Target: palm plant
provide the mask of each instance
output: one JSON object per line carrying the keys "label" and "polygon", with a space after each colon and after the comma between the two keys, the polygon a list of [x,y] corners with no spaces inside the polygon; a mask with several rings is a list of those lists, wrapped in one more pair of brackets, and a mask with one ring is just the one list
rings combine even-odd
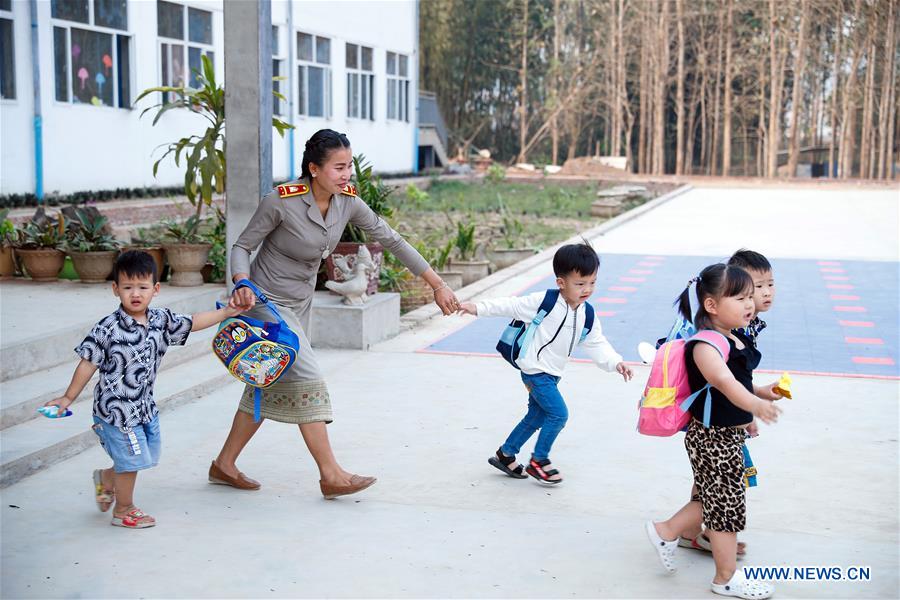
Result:
{"label": "palm plant", "polygon": [[[358,196],[380,217],[389,218],[393,217],[393,210],[388,201],[389,196],[393,193],[393,188],[384,184],[381,178],[372,174],[373,167],[362,153],[353,157],[353,161],[355,174],[354,178]],[[341,241],[347,242],[368,243],[368,237],[366,233],[354,225],[348,224],[343,234]]]}
{"label": "palm plant", "polygon": [[[162,161],[173,153],[176,166],[181,166],[181,159],[185,160],[184,189],[187,198],[196,208],[195,215],[199,220],[203,207],[212,205],[213,194],[224,194],[226,180],[225,89],[216,82],[213,65],[207,56],[202,55],[202,71],[194,70],[199,87],[195,89],[187,87],[159,86],[148,88],[137,97],[136,102],[151,94],[158,92],[162,94],[162,101],[143,110],[140,117],[152,110],[156,110],[153,122],[154,127],[166,112],[175,109],[186,109],[207,119],[209,125],[202,135],[189,135],[167,145],[164,153],[153,165],[154,178]],[[272,123],[280,135],[293,126],[273,116]],[[276,97],[286,100],[279,92],[273,91]]]}

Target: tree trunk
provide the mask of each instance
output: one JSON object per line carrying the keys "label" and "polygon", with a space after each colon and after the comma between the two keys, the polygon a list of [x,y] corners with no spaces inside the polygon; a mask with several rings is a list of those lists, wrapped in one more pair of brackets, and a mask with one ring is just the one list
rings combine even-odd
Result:
{"label": "tree trunk", "polygon": [[859,177],[864,178],[871,178],[870,167],[872,163],[870,152],[874,145],[870,142],[873,134],[872,120],[874,116],[874,78],[877,61],[877,51],[873,34],[876,28],[871,26],[866,61],[866,73],[864,89],[863,112],[860,145],[860,166]]}
{"label": "tree trunk", "polygon": [[838,134],[837,109],[839,94],[841,91],[841,68],[843,37],[843,12],[841,8],[837,6],[836,11],[835,41],[834,61],[833,66],[834,88],[831,95],[830,118],[831,138],[829,144],[828,178],[830,178],[838,176],[838,169],[836,169],[836,157],[835,152],[838,141]]}
{"label": "tree trunk", "polygon": [[713,112],[712,137],[709,144],[709,162],[707,166],[707,174],[712,176],[717,170],[717,159],[720,121],[720,111],[722,62],[724,13],[720,4],[718,11],[718,22],[716,38],[717,39],[716,52],[716,63],[715,76],[713,82],[714,89]]}
{"label": "tree trunk", "polygon": [[[553,65],[551,99],[552,97],[551,105],[554,109],[559,98],[560,80],[559,47],[560,45],[560,0],[554,0],[553,10],[554,26]],[[551,161],[553,165],[558,165],[559,136],[557,118],[554,117],[551,123],[550,128],[552,144],[552,154]]]}
{"label": "tree trunk", "polygon": [[885,23],[885,48],[884,65],[881,81],[882,92],[879,110],[879,142],[877,178],[882,179],[889,175],[890,164],[888,160],[888,150],[893,144],[892,136],[889,135],[889,120],[892,120],[893,92],[895,83],[896,69],[894,64],[895,50],[895,3],[888,2],[889,8],[888,17]]}
{"label": "tree trunk", "polygon": [[640,19],[644,25],[639,29],[644,42],[640,44],[639,107],[637,118],[638,122],[638,156],[637,173],[645,173],[649,171],[649,135],[650,87],[650,66],[649,61],[651,53],[649,46],[650,39],[649,30],[649,18],[646,17],[647,13],[644,6],[639,9]]}
{"label": "tree trunk", "polygon": [[668,10],[669,0],[663,0],[660,12],[656,37],[657,67],[655,86],[655,107],[653,173],[661,175],[665,173],[665,113],[667,93],[669,58],[668,29]]}
{"label": "tree trunk", "polygon": [[858,69],[863,53],[864,45],[861,38],[860,14],[861,0],[857,0],[854,19],[854,33],[855,40],[851,67],[845,87],[842,106],[842,132],[839,150],[839,165],[841,178],[847,178],[853,176],[853,160],[854,156],[853,149],[855,142],[855,117],[856,113],[855,90]]}
{"label": "tree trunk", "polygon": [[798,133],[799,129],[801,89],[804,77],[805,65],[806,31],[809,18],[809,11],[808,0],[801,0],[801,11],[798,35],[797,50],[794,69],[794,78],[791,105],[791,121],[789,137],[790,141],[788,164],[788,177],[795,177],[797,168],[799,146]]}
{"label": "tree trunk", "polygon": [[780,117],[781,93],[783,81],[783,69],[778,69],[782,63],[781,52],[778,41],[779,32],[778,15],[776,8],[776,0],[769,0],[769,36],[770,58],[770,92],[766,176],[772,178],[777,177],[777,160],[780,136]]}
{"label": "tree trunk", "polygon": [[528,23],[529,19],[528,0],[522,0],[523,13],[522,20],[521,56],[520,79],[519,134],[519,146],[520,150],[517,158],[517,162],[522,163],[526,162],[527,112],[527,107],[528,97],[527,93],[528,75]]}
{"label": "tree trunk", "polygon": [[675,175],[681,175],[684,171],[684,135],[685,131],[684,124],[684,79],[685,75],[684,68],[685,52],[683,0],[676,0],[676,10],[678,45],[677,79],[676,84],[677,88],[676,95],[676,160]]}
{"label": "tree trunk", "polygon": [[724,84],[723,132],[722,149],[722,168],[721,172],[723,176],[728,176],[730,172],[731,158],[732,111],[732,99],[733,95],[732,84],[732,49],[733,27],[733,0],[727,0],[727,14],[725,28],[725,61]]}

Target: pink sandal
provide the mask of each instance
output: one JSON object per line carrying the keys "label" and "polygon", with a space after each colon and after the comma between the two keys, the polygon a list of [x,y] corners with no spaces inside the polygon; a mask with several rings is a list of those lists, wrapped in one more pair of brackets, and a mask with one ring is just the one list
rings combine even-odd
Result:
{"label": "pink sandal", "polygon": [[111,521],[111,525],[135,529],[153,527],[156,523],[154,518],[144,513],[139,508],[134,508],[120,518],[114,515]]}

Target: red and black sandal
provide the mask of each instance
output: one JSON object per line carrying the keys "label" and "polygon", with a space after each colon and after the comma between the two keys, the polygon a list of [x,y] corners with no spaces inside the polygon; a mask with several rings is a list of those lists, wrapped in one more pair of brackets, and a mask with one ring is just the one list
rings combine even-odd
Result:
{"label": "red and black sandal", "polygon": [[555,469],[546,469],[552,462],[548,459],[537,460],[532,457],[526,470],[527,473],[542,483],[555,485],[561,483],[564,479],[551,479],[554,475],[559,475],[559,471]]}
{"label": "red and black sandal", "polygon": [[512,478],[525,479],[528,477],[524,474],[524,467],[520,464],[516,465],[514,469],[509,467],[516,463],[515,456],[506,456],[499,447],[495,455],[489,458],[488,463]]}

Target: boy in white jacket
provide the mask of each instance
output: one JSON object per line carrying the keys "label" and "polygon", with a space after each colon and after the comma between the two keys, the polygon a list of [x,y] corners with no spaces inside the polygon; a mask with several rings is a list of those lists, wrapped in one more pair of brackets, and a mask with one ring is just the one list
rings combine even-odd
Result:
{"label": "boy in white jacket", "polygon": [[[542,483],[557,484],[563,480],[557,469],[551,468],[549,453],[553,443],[568,419],[568,409],[558,389],[558,384],[568,358],[579,343],[591,359],[603,369],[620,373],[627,383],[634,374],[603,335],[597,318],[583,342],[578,337],[585,324],[585,303],[594,290],[600,260],[591,246],[585,243],[562,246],[555,254],[553,264],[559,295],[556,304],[537,327],[533,338],[517,360],[522,380],[529,392],[528,411],[488,463],[514,478],[526,478],[524,471]],[[526,296],[463,303],[458,312],[478,316],[507,316],[529,323],[538,311],[545,293],[539,292]],[[528,467],[517,464],[515,456],[524,444],[539,428],[540,432]]]}

